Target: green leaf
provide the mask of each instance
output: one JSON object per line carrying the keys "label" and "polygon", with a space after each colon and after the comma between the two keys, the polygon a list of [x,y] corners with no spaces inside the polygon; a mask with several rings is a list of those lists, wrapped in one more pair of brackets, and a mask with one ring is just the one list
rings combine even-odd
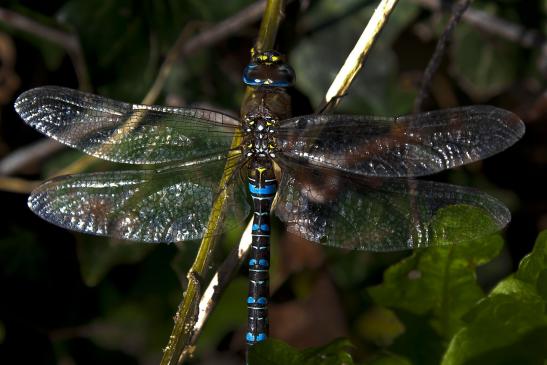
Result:
{"label": "green leaf", "polygon": [[[484,294],[476,281],[476,267],[489,261],[499,254],[504,242],[498,233],[456,245],[418,250],[414,254],[388,269],[384,275],[384,282],[380,285],[368,289],[369,293],[377,303],[392,309],[402,310],[411,314],[429,318],[430,324],[441,337],[449,338],[463,325],[460,319]],[[439,212],[432,223],[437,231],[445,232],[447,237],[451,237],[453,243],[457,243],[457,237],[465,238],[476,236],[476,230],[493,231],[493,222],[479,209],[467,206],[451,206]],[[441,241],[434,238],[434,244],[445,245],[449,243],[445,240]],[[466,231],[464,227],[476,227],[471,231]]]}
{"label": "green leaf", "polygon": [[408,359],[392,354],[388,354],[377,358],[371,361],[366,363],[366,365],[412,365],[412,364]]}
{"label": "green leaf", "polygon": [[547,270],[547,230],[539,236],[533,251],[521,261],[518,272],[500,282],[485,299],[476,304],[464,318],[466,325],[452,338],[441,365],[478,364],[542,364],[547,357],[547,302],[545,294],[545,277]]}
{"label": "green leaf", "polygon": [[153,249],[154,245],[144,244],[132,244],[122,241],[118,241],[87,235],[82,235],[78,234],[77,246],[77,250],[80,263],[80,268],[84,282],[89,286],[96,286],[112,268],[122,264],[131,264],[141,261]]}
{"label": "green leaf", "polygon": [[487,37],[484,33],[462,22],[456,29],[454,36],[452,51],[452,71],[455,75],[461,87],[478,100],[485,100],[498,94],[515,82],[520,67],[518,56],[520,49],[516,43],[499,38]]}
{"label": "green leaf", "polygon": [[401,323],[395,314],[391,311],[382,307],[374,307],[361,315],[356,322],[356,328],[359,334],[365,339],[372,342],[381,347],[386,347],[392,344],[395,338],[401,335],[405,331],[405,327]]}
{"label": "green leaf", "polygon": [[254,346],[250,349],[248,356],[248,365],[345,365],[350,365],[354,364],[351,355],[346,351],[353,346],[347,339],[339,339],[334,341],[328,345],[316,348],[312,348],[300,351],[292,347],[281,341],[273,339],[269,339]]}

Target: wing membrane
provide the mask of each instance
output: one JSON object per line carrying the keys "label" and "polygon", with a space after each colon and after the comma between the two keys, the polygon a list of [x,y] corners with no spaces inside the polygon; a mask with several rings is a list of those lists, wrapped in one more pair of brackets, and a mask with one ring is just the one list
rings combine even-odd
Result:
{"label": "wing membrane", "polygon": [[476,238],[496,231],[504,227],[510,220],[510,213],[503,204],[490,196],[473,189],[440,183],[396,178],[376,178],[338,174],[330,170],[320,170],[302,167],[295,168],[285,163],[281,165],[285,171],[280,186],[275,211],[278,217],[287,224],[287,230],[311,241],[337,247],[371,251],[390,251],[442,245]]}
{"label": "wing membrane", "polygon": [[220,113],[201,109],[179,108],[138,105],[121,102],[71,89],[54,86],[46,86],[30,90],[20,95],[15,104],[15,108],[26,123],[52,138],[96,157],[116,162],[139,164],[151,164],[179,160],[191,160],[226,151],[230,148],[233,134],[238,132],[239,121]]}
{"label": "wing membrane", "polygon": [[281,122],[278,129],[278,147],[284,156],[295,162],[310,163],[319,166],[333,168],[354,174],[383,177],[410,177],[427,175],[446,169],[482,159],[504,150],[516,142],[524,134],[524,125],[520,119],[511,112],[489,106],[471,106],[437,111],[395,118],[343,115],[311,115],[289,119]]}
{"label": "wing membrane", "polygon": [[249,206],[241,184],[232,184],[219,191],[219,182],[226,160],[220,158],[212,161],[186,165],[160,170],[115,171],[63,176],[46,182],[33,191],[28,201],[29,207],[42,218],[59,226],[80,232],[129,240],[149,242],[170,242],[199,239],[204,235],[219,233],[217,232],[205,232],[215,197],[220,193],[226,193],[229,197],[225,214],[230,215],[232,225],[223,226],[224,231],[234,228],[234,224],[240,223],[249,215]]}

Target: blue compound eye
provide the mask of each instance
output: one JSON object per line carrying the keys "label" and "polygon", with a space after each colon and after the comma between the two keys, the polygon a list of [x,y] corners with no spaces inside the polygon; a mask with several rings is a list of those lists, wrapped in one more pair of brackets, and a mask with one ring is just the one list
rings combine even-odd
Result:
{"label": "blue compound eye", "polygon": [[245,69],[243,75],[243,82],[247,85],[253,87],[263,86],[272,87],[289,87],[293,85],[295,77],[294,72],[290,66],[282,61],[281,57],[277,52],[269,51],[256,55]]}

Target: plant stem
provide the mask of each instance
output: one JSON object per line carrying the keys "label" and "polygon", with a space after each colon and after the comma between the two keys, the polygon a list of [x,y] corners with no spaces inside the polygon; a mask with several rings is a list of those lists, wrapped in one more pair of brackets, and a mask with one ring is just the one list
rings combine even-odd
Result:
{"label": "plant stem", "polygon": [[267,4],[261,24],[258,38],[255,45],[255,48],[258,52],[273,49],[274,47],[278,30],[283,14],[285,4],[284,0],[268,0]]}
{"label": "plant stem", "polygon": [[424,72],[421,83],[419,92],[415,100],[414,108],[414,112],[418,113],[422,111],[424,102],[429,96],[429,90],[433,77],[440,65],[446,50],[446,48],[451,39],[456,26],[460,21],[464,13],[469,7],[472,1],[473,0],[464,0],[455,5],[452,10],[452,15],[438,41],[434,52]]}
{"label": "plant stem", "polygon": [[350,86],[353,80],[360,70],[371,48],[384,25],[397,4],[398,0],[381,0],[359,39],[351,52],[348,56],[344,64],[335,78],[326,94],[325,99],[320,109],[321,113],[327,111],[335,107],[339,102],[341,98],[346,92]]}
{"label": "plant stem", "polygon": [[76,34],[59,30],[45,25],[30,18],[4,8],[0,8],[0,22],[6,24],[15,29],[29,33],[53,43],[65,50],[71,59],[78,79],[80,89],[86,91],[91,91],[91,85],[84,56],[80,44],[79,40]]}
{"label": "plant stem", "polygon": [[[172,365],[181,363],[193,352],[194,328],[199,308],[199,302],[201,295],[201,279],[205,276],[208,263],[215,244],[215,236],[209,233],[202,241],[194,262],[187,275],[188,279],[188,285],[175,316],[175,324],[162,358],[161,365]],[[284,0],[268,0],[255,48],[261,50],[273,48],[284,5]],[[214,203],[206,232],[212,233],[217,232],[222,222],[224,206],[228,196],[223,192]],[[228,181],[234,171],[237,159],[231,159],[227,164],[220,185],[221,189]],[[241,142],[240,137],[234,137],[232,147],[238,146]],[[247,95],[252,91],[247,88]]]}

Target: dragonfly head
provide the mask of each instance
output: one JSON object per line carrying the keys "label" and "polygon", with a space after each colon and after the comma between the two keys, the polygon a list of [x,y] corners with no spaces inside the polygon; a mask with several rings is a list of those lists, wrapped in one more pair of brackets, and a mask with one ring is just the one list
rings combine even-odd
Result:
{"label": "dragonfly head", "polygon": [[265,86],[266,87],[291,87],[294,83],[295,76],[292,68],[285,61],[284,57],[278,52],[271,50],[267,51],[261,52],[252,52],[252,57],[251,61],[246,67],[243,74],[243,82],[247,85],[253,87]]}

